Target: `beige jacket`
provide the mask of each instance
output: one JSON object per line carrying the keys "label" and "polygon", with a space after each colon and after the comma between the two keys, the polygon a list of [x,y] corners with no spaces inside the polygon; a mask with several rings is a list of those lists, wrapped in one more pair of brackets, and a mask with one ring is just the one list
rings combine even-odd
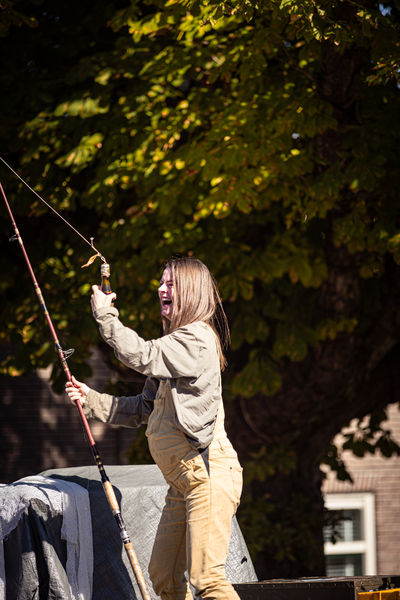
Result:
{"label": "beige jacket", "polygon": [[192,446],[197,449],[204,449],[212,442],[217,412],[221,403],[220,368],[215,338],[211,328],[202,322],[197,322],[178,329],[173,333],[155,340],[146,341],[139,337],[135,331],[124,326],[118,318],[119,312],[115,307],[104,307],[95,311],[94,316],[100,327],[100,332],[105,341],[113,348],[117,358],[127,366],[147,376],[143,391],[139,396],[117,397],[99,393],[91,390],[84,406],[85,416],[105,422],[131,427],[139,427],[142,423],[146,423],[151,412],[160,380],[169,378],[175,411],[174,423],[187,437]]}

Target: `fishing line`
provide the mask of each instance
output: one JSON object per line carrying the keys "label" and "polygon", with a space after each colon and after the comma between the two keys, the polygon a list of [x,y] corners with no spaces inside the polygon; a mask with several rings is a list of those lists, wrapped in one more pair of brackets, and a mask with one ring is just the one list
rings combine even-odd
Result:
{"label": "fishing line", "polygon": [[90,238],[90,242],[76,229],[60,214],[47,202],[13,169],[0,155],[0,160],[6,165],[21,182],[32,192],[49,208],[61,219],[78,235],[95,251],[104,263],[106,260],[102,254],[94,247],[93,242],[94,238]]}

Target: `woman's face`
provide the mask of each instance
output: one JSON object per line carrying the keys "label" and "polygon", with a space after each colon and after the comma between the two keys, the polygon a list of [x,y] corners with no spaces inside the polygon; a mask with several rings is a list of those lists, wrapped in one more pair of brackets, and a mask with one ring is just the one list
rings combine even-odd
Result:
{"label": "woman's face", "polygon": [[160,301],[160,305],[161,315],[171,320],[174,298],[174,290],[172,278],[172,271],[168,266],[164,271],[162,276],[158,290],[158,293]]}

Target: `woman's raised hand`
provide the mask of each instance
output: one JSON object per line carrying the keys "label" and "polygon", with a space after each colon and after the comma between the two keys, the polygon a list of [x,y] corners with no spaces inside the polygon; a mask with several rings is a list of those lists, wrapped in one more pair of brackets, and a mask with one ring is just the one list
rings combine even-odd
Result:
{"label": "woman's raised hand", "polygon": [[75,405],[78,399],[83,406],[86,401],[87,394],[89,393],[90,389],[87,385],[81,382],[77,381],[73,375],[71,382],[67,382],[66,387],[66,391],[72,403]]}
{"label": "woman's raised hand", "polygon": [[103,293],[98,285],[93,285],[92,288],[93,293],[91,297],[91,303],[92,311],[99,309],[97,308],[107,307],[111,306],[113,302],[117,297],[116,293],[107,294]]}

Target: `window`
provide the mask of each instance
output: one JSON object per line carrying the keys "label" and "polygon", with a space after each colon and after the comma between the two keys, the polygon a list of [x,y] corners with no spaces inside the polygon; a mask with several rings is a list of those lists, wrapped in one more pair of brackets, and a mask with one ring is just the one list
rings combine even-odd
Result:
{"label": "window", "polygon": [[[327,576],[341,576],[376,575],[375,511],[375,498],[373,493],[330,493],[325,495],[325,507],[332,512],[333,524],[324,528],[324,550],[326,558],[326,566]],[[332,534],[336,539],[336,543],[332,543]]]}

